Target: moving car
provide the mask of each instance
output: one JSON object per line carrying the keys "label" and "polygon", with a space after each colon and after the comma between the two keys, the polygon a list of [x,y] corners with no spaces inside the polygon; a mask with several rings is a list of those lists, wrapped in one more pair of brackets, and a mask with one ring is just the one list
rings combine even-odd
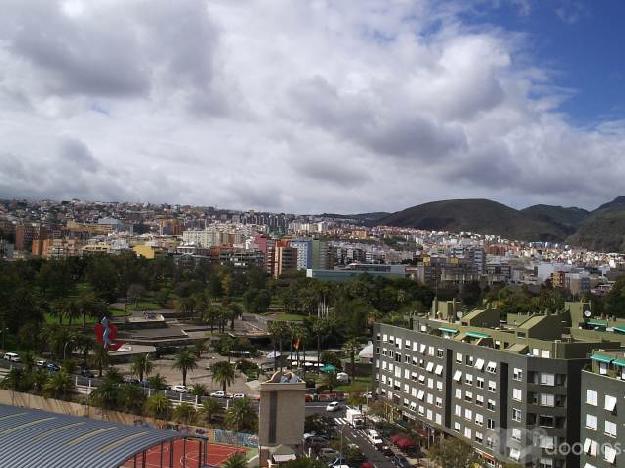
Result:
{"label": "moving car", "polygon": [[232,398],[237,399],[241,399],[246,397],[247,396],[243,393],[234,393],[234,396],[233,394]]}
{"label": "moving car", "polygon": [[325,447],[320,449],[319,453],[319,457],[328,460],[336,460],[338,456],[339,458],[339,453],[336,449],[329,447]]}
{"label": "moving car", "polygon": [[40,359],[35,361],[35,365],[38,367],[45,367],[46,365],[46,361],[42,359]]}
{"label": "moving car", "polygon": [[400,455],[396,455],[392,458],[391,462],[398,468],[410,468],[410,464],[408,460],[404,457]]}
{"label": "moving car", "polygon": [[380,447],[384,445],[384,443],[377,431],[372,429],[370,429],[366,432],[368,440],[377,448]]}
{"label": "moving car", "polygon": [[188,392],[188,388],[186,386],[182,385],[175,385],[171,387],[171,390],[180,393],[186,393]]}
{"label": "moving car", "polygon": [[209,396],[217,398],[227,398],[228,395],[223,391],[221,390],[217,391],[214,391],[209,394]]}
{"label": "moving car", "polygon": [[336,401],[332,401],[334,402],[329,403],[326,408],[326,411],[330,412],[334,412],[340,410],[341,406],[340,402]]}

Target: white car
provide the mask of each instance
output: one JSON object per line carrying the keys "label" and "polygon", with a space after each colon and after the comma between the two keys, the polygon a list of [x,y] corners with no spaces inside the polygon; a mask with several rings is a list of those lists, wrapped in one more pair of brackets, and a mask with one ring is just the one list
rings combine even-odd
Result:
{"label": "white car", "polygon": [[175,385],[171,387],[171,390],[180,393],[186,393],[189,391],[187,387],[183,385]]}
{"label": "white car", "polygon": [[332,401],[334,402],[329,403],[326,408],[326,411],[330,412],[334,412],[340,409],[341,407],[341,406],[340,402],[336,401]]}
{"label": "white car", "polygon": [[210,393],[209,396],[217,398],[224,398],[226,397],[226,393],[224,391],[220,390],[219,391],[215,391]]}
{"label": "white car", "polygon": [[246,395],[243,393],[234,393],[233,398],[236,399],[240,399],[245,398]]}

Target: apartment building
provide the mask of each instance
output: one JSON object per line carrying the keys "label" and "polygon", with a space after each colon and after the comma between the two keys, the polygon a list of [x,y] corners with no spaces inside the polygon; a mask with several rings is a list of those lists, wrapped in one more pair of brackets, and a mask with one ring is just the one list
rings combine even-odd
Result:
{"label": "apartment building", "polygon": [[391,403],[395,414],[426,433],[438,436],[450,435],[468,442],[484,460],[484,465],[496,467],[509,463],[542,468],[580,467],[579,453],[559,451],[558,446],[580,442],[582,369],[590,363],[589,355],[597,348],[618,349],[622,340],[607,334],[599,340],[571,336],[571,317],[578,316],[584,305],[576,304],[561,314],[508,315],[504,320],[497,309],[487,308],[458,317],[454,307],[442,308],[454,312],[445,318],[431,314],[414,318],[409,329],[380,323],[375,325],[374,377],[378,384],[378,393]]}
{"label": "apartment building", "polygon": [[625,402],[622,398],[625,394],[625,348],[618,351],[599,351],[591,355],[591,364],[582,373],[582,400],[580,425],[581,429],[581,435],[579,448],[582,452],[580,466],[584,468],[604,468],[625,467],[625,448],[623,444],[625,433]]}

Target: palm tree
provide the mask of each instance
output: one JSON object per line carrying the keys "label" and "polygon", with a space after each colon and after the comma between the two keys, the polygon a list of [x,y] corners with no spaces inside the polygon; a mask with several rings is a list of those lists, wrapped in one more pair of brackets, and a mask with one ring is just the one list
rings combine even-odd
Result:
{"label": "palm tree", "polygon": [[110,410],[118,407],[120,396],[120,386],[111,379],[105,378],[92,392],[89,396],[94,405],[105,410]]}
{"label": "palm tree", "polygon": [[361,345],[356,337],[352,337],[345,342],[343,348],[344,352],[349,356],[350,360],[351,378],[353,379],[355,375],[355,356],[357,352],[359,352]]}
{"label": "palm tree", "polygon": [[149,387],[156,390],[163,390],[167,387],[167,383],[166,378],[159,373],[157,373],[157,374],[147,379]]}
{"label": "palm tree", "polygon": [[147,414],[157,419],[168,419],[171,413],[172,406],[171,402],[166,395],[162,393],[158,393],[151,396],[147,399],[145,405]]}
{"label": "palm tree", "polygon": [[110,362],[110,358],[106,349],[102,345],[97,345],[93,357],[93,361],[95,366],[98,370],[98,377],[102,378],[103,370],[109,366]]}
{"label": "palm tree", "polygon": [[216,415],[221,412],[222,408],[218,401],[212,398],[204,400],[199,410],[201,415],[208,424],[211,424],[214,420]]}
{"label": "palm tree", "polygon": [[173,369],[181,371],[182,375],[183,385],[186,386],[187,371],[193,370],[197,368],[197,357],[191,352],[188,349],[184,348],[175,355],[174,362],[172,365]]}
{"label": "palm tree", "polygon": [[222,464],[222,468],[247,468],[247,461],[243,452],[237,452],[232,455]]}
{"label": "palm tree", "polygon": [[272,337],[274,353],[274,369],[277,369],[277,363],[276,344],[279,344],[280,360],[280,369],[282,372],[284,360],[282,356],[282,350],[283,340],[288,334],[288,328],[285,322],[281,321],[272,321],[269,325],[268,330]]}
{"label": "palm tree", "polygon": [[191,389],[191,393],[194,395],[199,396],[203,396],[207,394],[208,393],[208,389],[206,385],[197,383],[197,384],[193,385]]}
{"label": "palm tree", "polygon": [[225,421],[227,426],[236,431],[255,431],[257,426],[257,414],[253,407],[249,398],[245,397],[245,398],[234,400],[227,411]]}
{"label": "palm tree", "polygon": [[74,386],[71,376],[63,369],[61,371],[57,372],[50,376],[43,389],[45,395],[54,397],[55,398],[64,398],[73,390]]}
{"label": "palm tree", "polygon": [[221,385],[225,394],[228,385],[232,385],[235,380],[235,371],[234,366],[230,363],[226,361],[220,361],[211,366],[212,374],[212,380],[216,382]]}
{"label": "palm tree", "polygon": [[3,379],[1,383],[1,387],[7,389],[15,391],[19,391],[23,389],[24,382],[25,378],[25,372],[20,368],[14,367],[9,371]]}
{"label": "palm tree", "polygon": [[132,413],[141,415],[143,413],[146,396],[142,388],[136,385],[119,385],[119,402],[125,411]]}
{"label": "palm tree", "polygon": [[337,385],[336,372],[328,372],[323,375],[323,383],[330,391],[331,392],[336,386]]}
{"label": "palm tree", "polygon": [[139,354],[134,356],[132,362],[131,366],[131,370],[132,374],[138,376],[139,380],[142,381],[144,380],[144,376],[149,376],[153,369],[153,364],[149,356],[149,352],[144,354]]}
{"label": "palm tree", "polygon": [[197,357],[199,359],[201,358],[202,354],[208,350],[208,345],[207,340],[201,340],[194,344],[193,348],[193,352]]}
{"label": "palm tree", "polygon": [[32,351],[26,351],[22,353],[21,353],[20,357],[24,370],[29,374],[33,370],[35,363],[35,357]]}
{"label": "palm tree", "polygon": [[65,304],[65,308],[64,313],[68,318],[69,324],[71,327],[73,319],[78,318],[81,314],[81,309],[79,304],[75,299],[69,299]]}
{"label": "palm tree", "polygon": [[194,407],[190,404],[186,402],[182,402],[174,409],[173,413],[173,417],[176,422],[181,423],[186,425],[190,425],[194,423],[197,417],[197,413]]}
{"label": "palm tree", "polygon": [[326,333],[327,329],[326,321],[323,319],[316,319],[313,323],[312,329],[314,334],[317,338],[317,363],[322,363],[320,358],[321,354],[321,349],[322,337]]}

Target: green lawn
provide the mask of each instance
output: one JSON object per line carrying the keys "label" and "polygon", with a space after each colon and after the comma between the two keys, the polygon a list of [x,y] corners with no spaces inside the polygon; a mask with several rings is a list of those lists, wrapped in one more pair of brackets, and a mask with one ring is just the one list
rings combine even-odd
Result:
{"label": "green lawn", "polygon": [[300,321],[304,320],[304,316],[296,314],[286,313],[279,313],[274,316],[275,320],[288,321]]}
{"label": "green lawn", "polygon": [[338,386],[334,389],[337,391],[344,392],[365,392],[373,389],[370,377],[355,377],[351,384]]}

